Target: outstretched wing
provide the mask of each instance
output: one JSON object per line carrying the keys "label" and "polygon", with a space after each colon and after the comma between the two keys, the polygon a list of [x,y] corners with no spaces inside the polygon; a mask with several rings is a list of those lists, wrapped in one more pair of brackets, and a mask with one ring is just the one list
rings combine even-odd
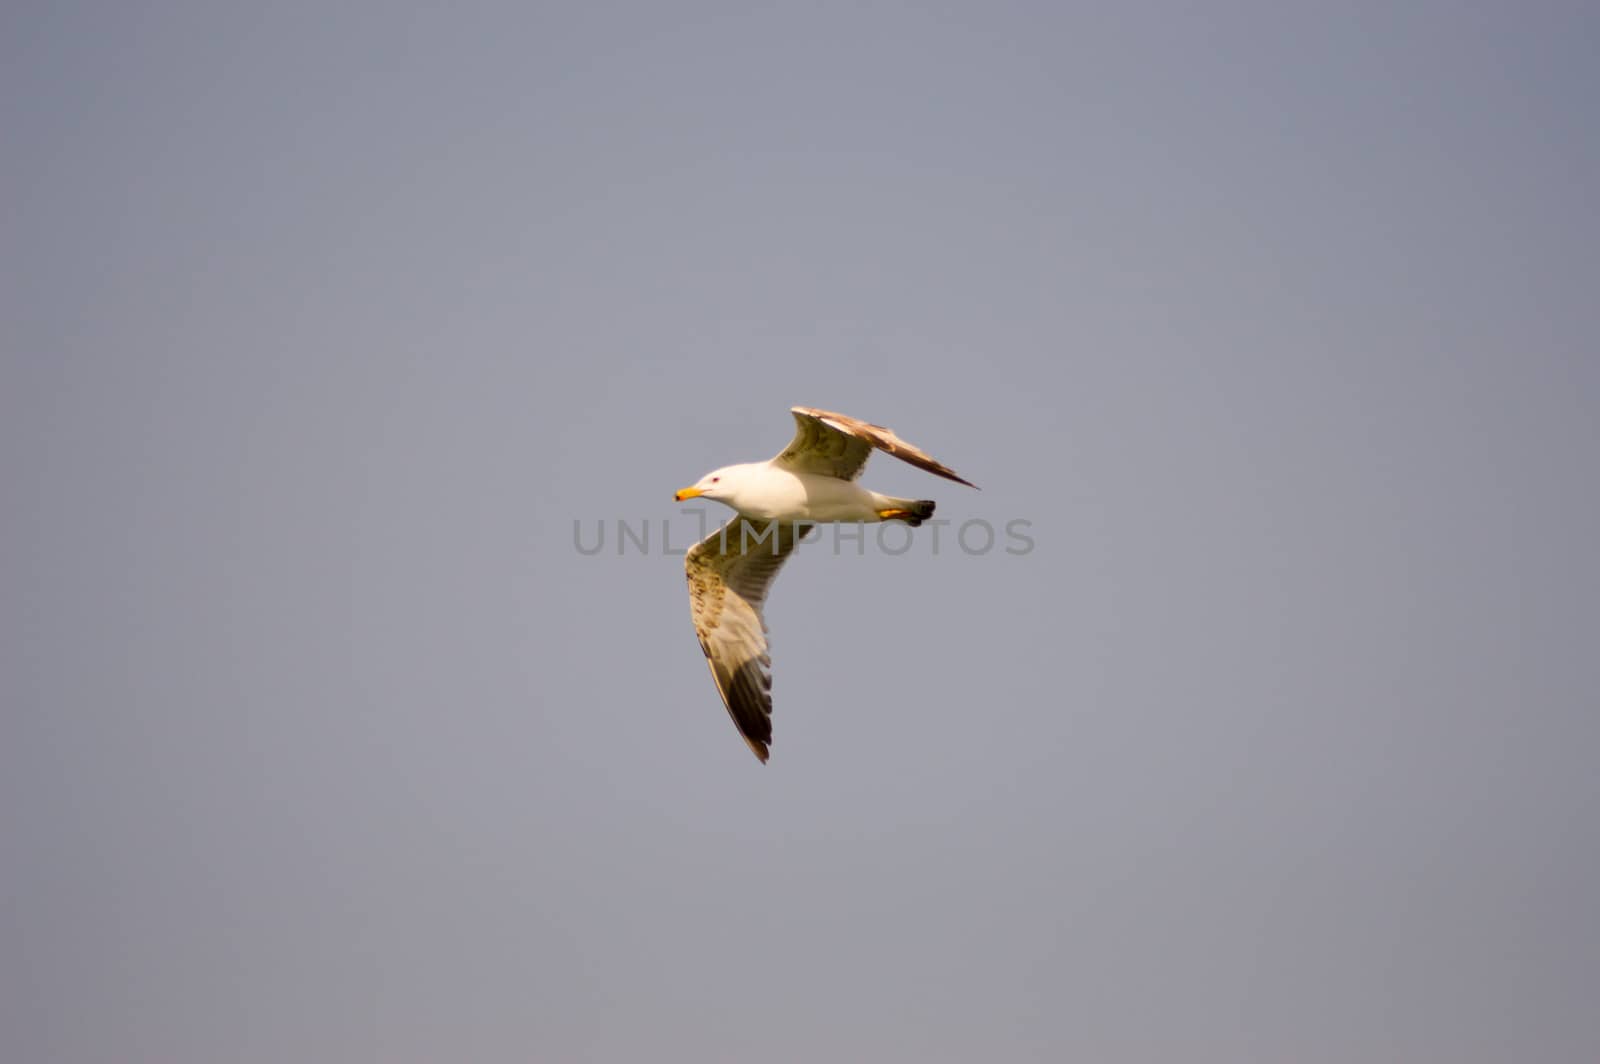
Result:
{"label": "outstretched wing", "polygon": [[685,565],[693,623],[714,680],[733,721],[756,756],[766,763],[771,735],[771,674],[762,605],[777,571],[795,548],[800,533],[795,525],[775,522],[763,525],[737,517],[686,552]]}
{"label": "outstretched wing", "polygon": [[922,450],[902,440],[890,429],[836,413],[808,407],[793,407],[792,413],[797,423],[797,433],[788,446],[773,462],[792,471],[854,480],[860,475],[873,449],[882,450],[910,464],[950,480],[972,487],[976,487]]}

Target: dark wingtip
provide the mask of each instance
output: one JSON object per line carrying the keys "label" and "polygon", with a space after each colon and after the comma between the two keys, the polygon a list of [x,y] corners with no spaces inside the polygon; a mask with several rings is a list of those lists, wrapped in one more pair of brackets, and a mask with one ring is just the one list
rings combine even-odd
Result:
{"label": "dark wingtip", "polygon": [[[768,762],[769,754],[768,742],[755,738],[748,734],[741,728],[740,733],[749,748],[758,760],[764,764]],[[770,728],[767,732],[770,736]]]}

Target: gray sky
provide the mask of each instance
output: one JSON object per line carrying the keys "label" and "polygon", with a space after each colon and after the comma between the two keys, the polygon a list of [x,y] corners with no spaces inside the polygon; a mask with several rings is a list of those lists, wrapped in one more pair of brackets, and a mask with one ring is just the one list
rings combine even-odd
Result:
{"label": "gray sky", "polygon": [[[1600,1057],[1600,775],[1600,568],[1596,15],[1585,5],[985,5],[69,4],[12,4],[0,19],[0,498],[0,1057],[30,1064],[697,1060],[1590,1062]],[[887,423],[984,487],[978,494],[879,457],[865,479],[880,491],[937,498],[950,520],[1032,521],[1030,554],[932,552],[927,527],[903,556],[803,548],[769,600],[776,669],[773,763],[759,766],[725,717],[694,641],[676,556],[574,550],[573,521],[695,524],[670,494],[714,466],[776,453],[798,402]]]}

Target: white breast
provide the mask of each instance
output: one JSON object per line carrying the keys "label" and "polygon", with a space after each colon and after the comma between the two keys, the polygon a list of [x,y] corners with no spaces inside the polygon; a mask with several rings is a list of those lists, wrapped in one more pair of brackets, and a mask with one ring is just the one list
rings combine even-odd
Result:
{"label": "white breast", "polygon": [[747,483],[741,484],[739,494],[728,500],[742,515],[761,520],[806,520],[822,522],[871,520],[876,517],[874,495],[852,482],[832,477],[794,472],[766,465],[753,468]]}

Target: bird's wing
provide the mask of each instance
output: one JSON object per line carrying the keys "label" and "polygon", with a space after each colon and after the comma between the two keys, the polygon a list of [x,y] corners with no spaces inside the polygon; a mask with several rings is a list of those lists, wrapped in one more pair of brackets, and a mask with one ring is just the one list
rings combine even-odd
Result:
{"label": "bird's wing", "polygon": [[797,424],[796,435],[786,449],[773,460],[775,464],[793,471],[853,480],[859,477],[873,449],[880,449],[910,464],[950,480],[972,487],[976,487],[922,450],[900,439],[892,430],[843,415],[814,408],[794,407],[792,412]]}
{"label": "bird's wing", "polygon": [[693,623],[714,680],[733,721],[756,756],[766,763],[771,735],[771,674],[762,605],[769,587],[781,565],[795,549],[800,532],[794,524],[773,523],[762,525],[737,517],[686,552],[685,565]]}

